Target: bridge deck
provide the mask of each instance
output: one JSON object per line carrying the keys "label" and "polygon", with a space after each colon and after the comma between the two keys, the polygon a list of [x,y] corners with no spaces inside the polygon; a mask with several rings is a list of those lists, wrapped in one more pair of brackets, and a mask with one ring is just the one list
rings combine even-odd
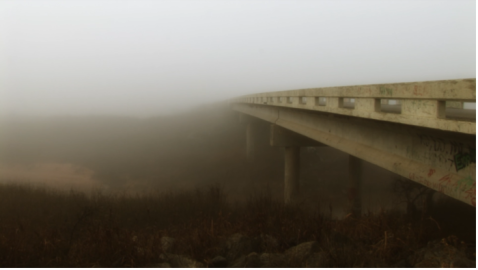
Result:
{"label": "bridge deck", "polygon": [[[475,110],[465,110],[446,106],[447,102],[454,107],[462,106],[462,102],[475,102],[476,79],[380,85],[372,85],[288,91],[256,94],[238,98],[232,101],[235,110],[280,126],[374,164],[474,206],[476,205],[476,135]],[[383,100],[397,99],[401,106],[383,104]],[[325,96],[326,103],[321,102]]]}

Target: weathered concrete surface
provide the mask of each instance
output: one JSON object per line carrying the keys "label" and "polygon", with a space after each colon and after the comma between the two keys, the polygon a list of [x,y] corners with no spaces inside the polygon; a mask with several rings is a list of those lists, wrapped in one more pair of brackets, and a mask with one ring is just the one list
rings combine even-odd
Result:
{"label": "weathered concrete surface", "polygon": [[289,147],[287,146],[308,147],[315,147],[326,146],[321,143],[311,139],[299,134],[286,129],[276,125],[271,125],[270,134],[270,145],[272,146]]}
{"label": "weathered concrete surface", "polygon": [[246,114],[240,114],[239,117],[239,122],[241,123],[245,123],[246,125],[246,157],[249,162],[253,162],[255,157],[255,132],[256,127],[255,126],[257,122],[257,118],[252,117]]}
{"label": "weathered concrete surface", "polygon": [[[236,98],[231,102],[236,103],[258,104],[272,106],[309,110],[357,117],[437,129],[470,134],[476,134],[476,126],[474,114],[469,110],[463,110],[460,117],[450,122],[445,112],[446,103],[453,107],[458,102],[476,102],[476,79],[464,79],[462,80],[452,80],[421,82],[388,84],[367,85],[305,89],[287,91],[263,93]],[[390,99],[397,100],[401,105],[401,113],[381,110],[382,99]],[[354,99],[355,103],[351,106],[350,99]],[[470,117],[474,121],[469,121]],[[321,98],[324,102],[320,102]]]}
{"label": "weathered concrete surface", "polygon": [[[342,114],[315,112],[308,110],[300,110],[282,107],[252,104],[236,103],[233,106],[234,110],[265,120],[347,153],[410,179],[471,205],[476,206],[476,171],[475,158],[476,154],[475,131],[471,134],[466,128],[463,133],[446,131],[390,122],[378,121],[371,119],[347,116]],[[459,121],[440,119],[449,122],[461,122]]]}

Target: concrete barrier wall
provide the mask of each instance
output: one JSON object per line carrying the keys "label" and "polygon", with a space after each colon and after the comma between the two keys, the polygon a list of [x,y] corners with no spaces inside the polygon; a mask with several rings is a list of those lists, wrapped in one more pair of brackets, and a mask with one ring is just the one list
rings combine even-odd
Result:
{"label": "concrete barrier wall", "polygon": [[[465,79],[463,80],[453,80],[407,83],[334,87],[295,90],[276,92],[270,92],[244,96],[234,99],[232,103],[260,104],[265,105],[317,111],[377,120],[470,134],[476,134],[475,112],[455,112],[460,116],[455,119],[447,119],[447,108],[463,108],[463,102],[472,103],[476,102],[476,79]],[[388,100],[393,100],[394,104],[401,106],[399,112],[392,113],[381,109],[381,104],[390,104]]]}

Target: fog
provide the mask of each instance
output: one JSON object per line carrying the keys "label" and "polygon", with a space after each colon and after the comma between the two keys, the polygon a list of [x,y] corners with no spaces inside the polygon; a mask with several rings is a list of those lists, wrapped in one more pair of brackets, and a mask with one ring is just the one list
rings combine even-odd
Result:
{"label": "fog", "polygon": [[[428,264],[432,253],[439,265],[476,266],[476,208],[364,161],[360,192],[349,186],[349,155],[329,146],[300,148],[299,193],[290,204],[284,203],[284,147],[270,147],[270,122],[254,119],[254,160],[246,158],[246,126],[228,102],[232,98],[251,93],[320,87],[471,78],[476,78],[476,1],[439,1],[304,1],[168,1],[6,0],[0,2],[0,221],[0,265],[10,267],[223,267],[237,267],[250,258],[261,260],[294,253],[308,253],[308,260],[291,257],[278,264],[265,267],[439,267]],[[354,193],[361,196],[361,213],[354,213],[351,206]],[[465,109],[476,109],[475,103],[465,103]],[[458,260],[448,262],[450,254],[455,254]]]}
{"label": "fog", "polygon": [[[267,123],[263,123],[257,151],[259,159],[252,165],[245,161],[245,129],[228,105],[228,99],[252,93],[314,87],[465,78],[476,77],[475,1],[134,1],[1,1],[0,9],[0,181],[41,185],[63,189],[99,189],[141,192],[152,189],[181,189],[220,183],[238,200],[253,190],[268,190],[278,198],[283,197],[283,149],[269,147]],[[315,198],[322,189],[323,200],[343,201],[347,175],[337,167],[346,166],[347,155],[331,148],[321,149],[303,148],[302,181],[304,192]],[[369,186],[363,189],[375,191],[378,185],[383,192],[371,192],[367,208],[393,204],[386,194],[390,193],[394,175],[370,164]]]}
{"label": "fog", "polygon": [[448,79],[471,78],[476,76],[476,1],[203,1],[4,1],[0,2],[0,115],[115,115],[145,117],[186,111],[199,105],[215,102],[250,93],[317,87]]}
{"label": "fog", "polygon": [[[255,139],[255,162],[248,162],[246,158],[246,147],[245,124],[238,122],[238,116],[226,103],[211,105],[180,114],[143,119],[115,116],[68,116],[35,118],[29,117],[0,119],[0,183],[12,183],[51,188],[62,191],[79,190],[87,193],[98,190],[107,193],[146,194],[152,191],[171,191],[192,190],[218,184],[232,201],[246,201],[255,194],[265,193],[282,202],[284,194],[284,151],[282,147],[271,147],[269,143],[269,124],[261,121],[256,124],[257,132]],[[348,167],[348,155],[330,147],[303,147],[301,151],[301,200],[308,205],[332,206],[338,216],[345,216],[347,209],[348,171],[342,169]],[[390,196],[393,192],[393,182],[396,177],[392,173],[365,162],[364,169],[364,210],[376,211],[382,208],[404,207],[398,196]]]}

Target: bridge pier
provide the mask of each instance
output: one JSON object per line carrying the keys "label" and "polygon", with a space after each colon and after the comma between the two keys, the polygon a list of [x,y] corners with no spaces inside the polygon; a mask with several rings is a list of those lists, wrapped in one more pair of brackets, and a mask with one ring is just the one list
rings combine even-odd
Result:
{"label": "bridge pier", "polygon": [[360,216],[362,212],[361,196],[362,176],[362,164],[363,164],[362,160],[354,156],[349,155],[349,184],[348,191],[349,209],[350,213],[354,216]]}
{"label": "bridge pier", "polygon": [[257,120],[245,114],[240,114],[239,117],[239,122],[241,123],[245,123],[246,125],[246,158],[248,162],[252,162],[254,161],[255,153],[255,142],[256,124]]}
{"label": "bridge pier", "polygon": [[285,160],[284,183],[284,200],[287,205],[296,202],[300,197],[300,148],[310,146],[323,146],[325,145],[306,137],[273,124],[271,125],[270,142],[271,146],[275,146],[284,147],[285,151],[284,156]]}

